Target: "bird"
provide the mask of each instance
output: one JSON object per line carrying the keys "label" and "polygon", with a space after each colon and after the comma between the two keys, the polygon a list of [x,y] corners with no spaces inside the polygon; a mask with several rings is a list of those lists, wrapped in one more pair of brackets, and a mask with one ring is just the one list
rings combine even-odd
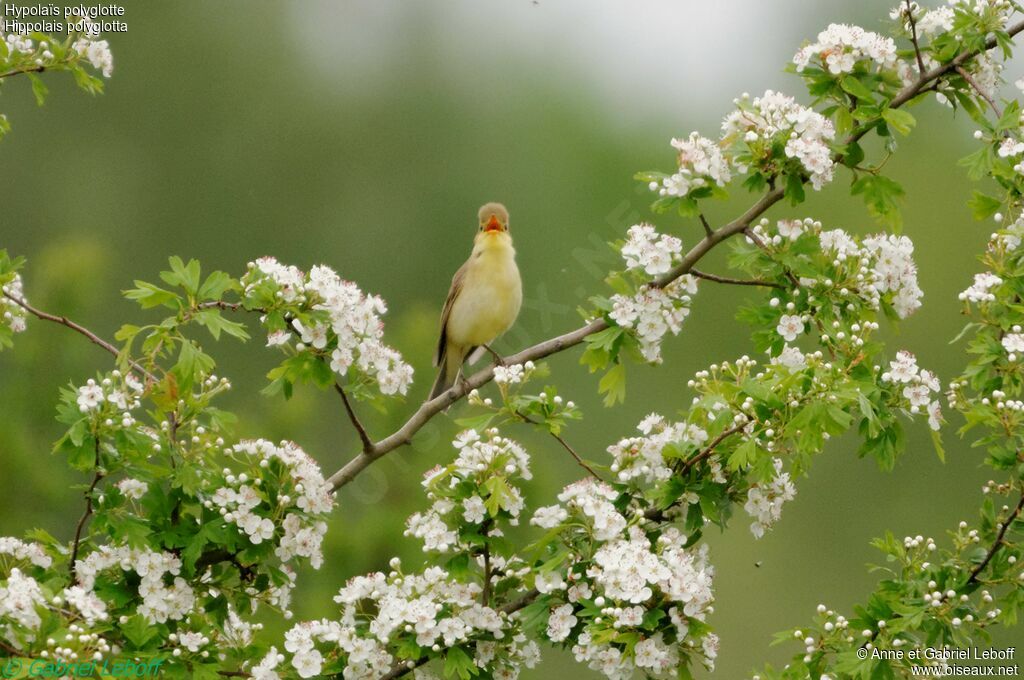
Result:
{"label": "bird", "polygon": [[441,314],[439,339],[434,359],[438,372],[429,399],[433,399],[452,387],[459,378],[464,362],[474,363],[486,352],[490,352],[500,364],[502,359],[489,345],[511,327],[517,318],[522,302],[522,281],[515,259],[515,251],[509,231],[509,213],[502,203],[491,202],[483,205],[478,212],[478,229],[470,257],[455,273]]}

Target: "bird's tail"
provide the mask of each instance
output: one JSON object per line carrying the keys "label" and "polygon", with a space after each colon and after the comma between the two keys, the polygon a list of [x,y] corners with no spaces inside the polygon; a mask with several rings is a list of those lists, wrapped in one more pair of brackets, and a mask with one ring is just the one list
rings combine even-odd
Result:
{"label": "bird's tail", "polygon": [[453,351],[449,348],[440,362],[437,376],[430,394],[429,400],[432,400],[453,386],[458,377],[464,355]]}

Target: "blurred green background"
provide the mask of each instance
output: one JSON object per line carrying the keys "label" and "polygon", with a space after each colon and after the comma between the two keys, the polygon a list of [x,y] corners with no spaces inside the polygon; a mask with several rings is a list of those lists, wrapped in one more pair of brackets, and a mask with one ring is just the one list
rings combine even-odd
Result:
{"label": "blurred green background", "polygon": [[[15,130],[0,146],[0,246],[29,257],[25,289],[32,303],[70,316],[109,338],[122,322],[148,317],[118,294],[136,278],[154,279],[170,254],[199,258],[205,266],[240,274],[247,261],[267,253],[302,267],[324,262],[389,301],[387,337],[418,370],[412,394],[389,414],[364,413],[369,429],[379,437],[392,431],[429,390],[436,318],[452,273],[468,253],[477,206],[491,199],[508,204],[525,287],[524,312],[499,349],[509,352],[578,325],[577,305],[602,288],[601,277],[616,261],[606,244],[648,214],[649,195],[632,180],[634,171],[672,166],[669,138],[698,129],[713,137],[734,96],[776,87],[806,100],[798,80],[781,72],[798,45],[835,20],[881,29],[889,9],[885,2],[594,3],[544,0],[489,3],[190,1],[155,3],[125,2],[129,33],[111,36],[116,70],[103,97],[82,96],[61,73],[46,78],[53,95],[42,110],[35,107],[28,81],[8,80],[0,101]],[[912,427],[908,451],[891,474],[856,456],[854,438],[836,441],[817,462],[775,531],[756,541],[741,510],[728,533],[708,536],[717,570],[715,626],[722,638],[718,677],[734,678],[800,650],[768,647],[772,632],[807,621],[820,601],[846,614],[873,589],[871,538],[886,531],[942,537],[945,529],[974,516],[986,474],[979,454],[947,434],[948,463],[938,462],[924,427]],[[955,294],[967,286],[991,226],[973,223],[965,203],[972,188],[956,160],[973,150],[970,122],[933,102],[915,111],[920,124],[887,168],[906,187],[905,230],[916,242],[925,307],[888,337],[948,380],[963,366],[963,347],[947,345],[963,324]],[[68,538],[82,500],[69,486],[83,481],[48,452],[61,431],[52,414],[58,387],[109,366],[109,356],[58,326],[34,322],[0,358],[0,452],[8,493],[0,494],[0,536],[39,526]],[[417,563],[418,547],[400,539],[405,517],[425,504],[418,483],[422,472],[453,455],[447,444],[457,427],[445,416],[434,420],[411,446],[382,460],[340,494],[322,571],[302,574],[295,607],[298,618],[331,615],[333,592],[350,576],[383,567],[393,553]],[[627,404],[608,412],[596,397],[596,383],[570,351],[551,361],[555,380],[588,416],[566,434],[575,447],[594,459],[652,409],[671,415],[690,401],[685,381],[706,364],[751,352],[746,330],[732,316],[749,292],[705,284],[681,336],[667,342],[662,368],[630,367]],[[245,346],[227,340],[212,351],[236,387],[225,401],[240,415],[240,436],[295,439],[331,472],[356,451],[356,439],[334,395],[302,388],[289,403],[257,395],[277,357],[257,339]],[[529,497],[542,504],[580,472],[558,446],[522,427],[507,432],[530,446],[536,471]],[[859,233],[877,229],[860,204],[846,196],[843,174],[798,213],[780,206],[773,217],[811,215]],[[545,665],[523,677],[546,678],[574,667],[568,654],[551,653]],[[691,243],[700,237],[699,226],[668,215],[655,221]],[[752,201],[741,193],[708,215],[720,224]],[[714,253],[703,269],[723,271],[724,253]]]}

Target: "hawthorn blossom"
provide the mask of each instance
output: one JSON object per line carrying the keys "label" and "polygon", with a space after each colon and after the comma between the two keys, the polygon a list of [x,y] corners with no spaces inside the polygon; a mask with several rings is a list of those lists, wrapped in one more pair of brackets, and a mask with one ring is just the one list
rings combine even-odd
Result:
{"label": "hawthorn blossom", "polygon": [[77,403],[80,411],[84,413],[90,411],[97,410],[105,399],[102,388],[93,379],[89,379],[86,384],[78,389]]}
{"label": "hawthorn blossom", "polygon": [[833,179],[834,165],[829,144],[835,138],[835,130],[831,121],[813,110],[799,105],[793,98],[768,89],[763,96],[755,98],[751,101],[741,100],[738,109],[726,117],[722,124],[723,142],[731,146],[742,143],[747,145],[756,144],[769,148],[776,141],[783,144],[786,157],[797,160],[810,177],[813,188],[819,190]]}
{"label": "hawthorn blossom", "polygon": [[49,568],[53,561],[42,546],[36,543],[26,542],[13,537],[0,537],[0,555],[7,555],[12,557],[16,560],[25,560],[38,567],[45,568]]}
{"label": "hawthorn blossom", "polygon": [[148,484],[139,480],[131,478],[127,478],[118,482],[117,486],[125,497],[132,499],[139,499],[148,491]]}
{"label": "hawthorn blossom", "polygon": [[697,289],[697,279],[690,275],[684,275],[663,288],[655,287],[644,287],[633,296],[617,294],[611,298],[613,307],[609,315],[618,326],[635,329],[641,353],[648,362],[661,363],[661,340],[666,333],[679,334],[683,322],[690,312],[689,306]]}
{"label": "hawthorn blossom", "polygon": [[640,480],[647,484],[668,479],[673,475],[673,471],[663,454],[665,448],[671,445],[676,452],[698,449],[708,441],[708,433],[701,428],[687,423],[670,423],[657,414],[650,414],[637,427],[644,436],[624,438],[606,450],[614,458],[611,468],[617,475],[618,481]]}
{"label": "hawthorn blossom", "polygon": [[710,182],[722,187],[731,180],[730,164],[719,145],[713,141],[702,136],[697,132],[692,132],[687,139],[672,138],[671,144],[678,152],[679,171],[663,179],[660,184],[652,181],[650,188],[663,196],[685,197],[693,190],[706,186]]}
{"label": "hawthorn blossom", "polygon": [[1021,355],[1020,354],[1024,353],[1024,334],[1017,332],[1006,334],[1001,340],[1001,344],[1008,353]]}
{"label": "hawthorn blossom", "polygon": [[621,250],[622,255],[629,270],[640,269],[652,276],[667,273],[682,254],[682,241],[676,237],[669,235],[659,234],[653,226],[648,224],[638,224],[630,227],[627,233],[627,239]]}
{"label": "hawthorn blossom", "polygon": [[972,285],[959,294],[958,299],[976,303],[995,301],[995,295],[990,291],[997,286],[1001,285],[1003,281],[1000,277],[988,272],[974,275],[974,281]]}
{"label": "hawthorn blossom", "polygon": [[42,621],[36,607],[43,607],[46,603],[46,599],[38,582],[30,576],[24,575],[19,568],[12,568],[7,578],[6,585],[0,585],[0,619],[8,618],[20,626],[31,630],[38,629]]}
{"label": "hawthorn blossom", "polygon": [[508,366],[498,365],[494,367],[494,381],[499,384],[503,385],[508,384],[518,384],[524,381],[525,373],[524,367],[520,364]]}
{"label": "hawthorn blossom", "polygon": [[[25,309],[5,296],[0,295],[0,323],[9,327],[12,332],[17,333],[24,332],[26,328],[27,313]],[[22,280],[20,274],[14,274],[13,279],[2,286],[2,293],[6,294],[25,302]]]}
{"label": "hawthorn blossom", "polygon": [[783,315],[780,319],[775,331],[787,342],[792,342],[805,331],[804,323],[800,316],[796,315]]}
{"label": "hawthorn blossom", "polygon": [[110,78],[113,70],[113,57],[110,47],[109,42],[105,40],[97,40],[87,37],[77,39],[71,47],[72,51],[83,57],[96,69],[100,71],[105,78]]}
{"label": "hawthorn blossom", "polygon": [[[374,381],[383,395],[406,394],[413,378],[413,368],[404,361],[400,353],[383,343],[383,323],[380,318],[388,309],[379,296],[365,294],[356,284],[341,279],[331,268],[321,265],[313,267],[307,275],[295,267],[282,264],[272,257],[264,257],[250,263],[248,272],[242,279],[244,293],[254,306],[283,305],[291,318],[290,327],[301,339],[302,349],[316,353],[328,362],[332,371],[344,377],[353,367]],[[289,340],[288,329],[270,328],[267,346],[286,346]]]}
{"label": "hawthorn blossom", "polygon": [[834,75],[851,72],[858,61],[871,61],[879,69],[891,68],[897,59],[895,42],[890,38],[865,30],[858,26],[834,23],[818,34],[816,42],[801,48],[792,59],[799,73],[810,64],[811,58],[819,60],[821,65]]}
{"label": "hawthorn blossom", "polygon": [[754,520],[750,527],[751,531],[756,538],[761,538],[767,530],[781,517],[782,504],[795,498],[796,489],[791,480],[788,472],[782,472],[782,460],[774,457],[773,464],[775,475],[768,483],[753,484],[748,491],[744,509]]}
{"label": "hawthorn blossom", "polygon": [[578,620],[573,614],[574,609],[571,604],[564,604],[552,610],[548,618],[547,635],[554,642],[560,642],[566,639]]}

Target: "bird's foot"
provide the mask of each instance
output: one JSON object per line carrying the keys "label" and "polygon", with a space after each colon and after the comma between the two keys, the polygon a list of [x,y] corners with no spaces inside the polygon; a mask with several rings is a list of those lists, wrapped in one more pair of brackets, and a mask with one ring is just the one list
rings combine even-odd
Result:
{"label": "bird's foot", "polygon": [[483,347],[493,358],[495,365],[505,367],[508,365],[505,359],[488,345],[484,343]]}

